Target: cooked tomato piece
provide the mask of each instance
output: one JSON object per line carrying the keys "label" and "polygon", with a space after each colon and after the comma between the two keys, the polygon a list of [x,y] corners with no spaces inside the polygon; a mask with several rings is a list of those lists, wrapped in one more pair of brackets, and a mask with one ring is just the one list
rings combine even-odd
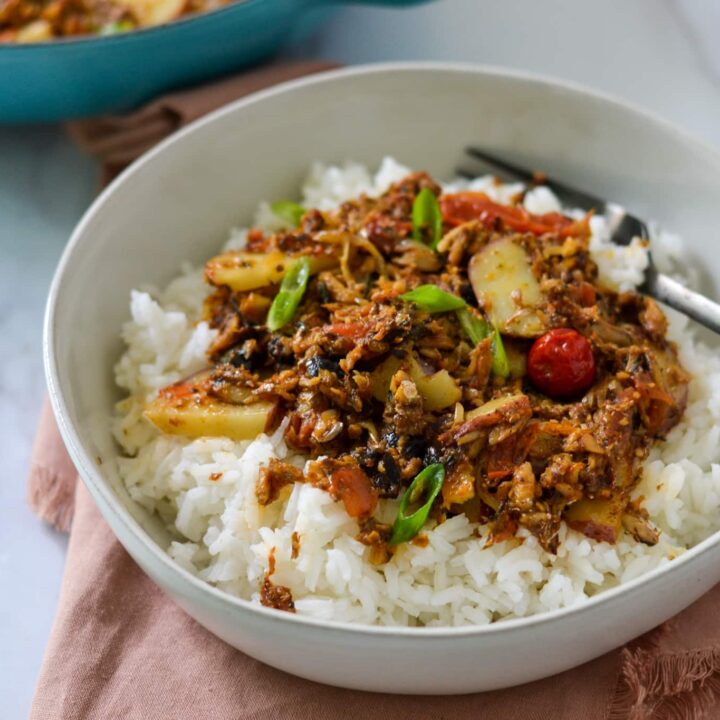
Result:
{"label": "cooked tomato piece", "polygon": [[586,390],[593,384],[595,377],[595,361],[591,346],[587,339],[575,330],[566,328],[556,328],[548,332],[535,341],[529,353],[527,368],[529,378],[538,389],[553,398],[563,398],[576,396]]}
{"label": "cooked tomato piece", "polygon": [[588,218],[577,221],[555,212],[538,215],[533,215],[520,206],[512,207],[492,201],[485,193],[469,191],[455,194],[444,195],[439,199],[444,223],[453,227],[472,220],[478,220],[488,228],[494,228],[498,220],[507,229],[539,235],[551,233],[564,237],[589,234]]}
{"label": "cooked tomato piece", "polygon": [[340,322],[325,326],[326,332],[354,340],[358,340],[366,336],[368,332],[367,326],[363,323],[344,323]]}
{"label": "cooked tomato piece", "polygon": [[257,253],[262,252],[267,252],[269,247],[269,242],[270,238],[264,234],[262,230],[255,228],[251,228],[247,234],[247,240],[245,248],[248,252],[253,252]]}
{"label": "cooked tomato piece", "polygon": [[377,491],[373,488],[370,478],[357,466],[347,465],[338,468],[332,473],[331,480],[332,493],[342,501],[349,516],[356,518],[365,518],[372,515],[376,507],[378,499]]}

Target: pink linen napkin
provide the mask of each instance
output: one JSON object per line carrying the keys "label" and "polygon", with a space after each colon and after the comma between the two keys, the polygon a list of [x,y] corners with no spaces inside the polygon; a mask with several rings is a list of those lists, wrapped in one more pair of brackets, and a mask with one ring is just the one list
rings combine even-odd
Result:
{"label": "pink linen napkin", "polygon": [[[39,516],[71,536],[58,609],[33,701],[30,720],[70,720],[91,718],[201,720],[255,720],[275,718],[286,720],[366,720],[373,717],[421,720],[500,718],[504,720],[619,720],[720,718],[720,585],[671,621],[629,645],[560,675],[513,689],[454,697],[415,697],[371,694],[328,687],[293,677],[262,664],[225,644],[192,620],[145,576],[116,540],[87,493],[65,451],[47,402],[38,429],[29,476],[29,502]],[[74,124],[70,130],[78,142],[101,160],[105,180],[167,134],[223,103],[276,82],[328,68],[326,64],[305,62],[270,66],[197,89],[167,96],[126,117],[89,120]],[[542,657],[523,660],[542,663]]]}
{"label": "pink linen napkin", "polygon": [[56,617],[39,677],[30,720],[69,720],[95,718],[202,720],[255,720],[274,718],[285,720],[364,720],[375,717],[422,720],[501,718],[505,720],[609,720],[657,718],[720,718],[720,645],[720,585],[674,619],[626,647],[570,671],[514,689],[454,697],[414,697],[371,694],[323,686],[290,676],[259,663],[216,638],[180,610],[136,565],[113,536],[67,458],[47,403],[41,418],[30,473],[35,499],[46,487],[52,502],[33,506],[43,516],[60,523],[73,512],[66,568]]}

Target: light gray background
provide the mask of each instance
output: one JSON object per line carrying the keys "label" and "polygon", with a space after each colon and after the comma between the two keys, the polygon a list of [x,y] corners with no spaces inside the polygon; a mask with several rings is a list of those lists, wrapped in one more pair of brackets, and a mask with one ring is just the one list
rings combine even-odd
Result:
{"label": "light gray background", "polygon": [[[442,0],[408,11],[355,8],[340,11],[319,35],[290,51],[292,55],[315,55],[349,63],[399,59],[438,59],[472,61],[534,71],[580,82],[618,95],[655,112],[720,146],[720,48],[715,40],[720,32],[720,3],[713,0]],[[42,525],[26,508],[25,477],[35,426],[44,391],[40,348],[42,315],[48,283],[68,235],[94,194],[96,179],[93,164],[75,150],[58,127],[0,128],[0,455],[3,459],[0,486],[0,719],[9,720],[26,717],[58,597],[67,540]]]}

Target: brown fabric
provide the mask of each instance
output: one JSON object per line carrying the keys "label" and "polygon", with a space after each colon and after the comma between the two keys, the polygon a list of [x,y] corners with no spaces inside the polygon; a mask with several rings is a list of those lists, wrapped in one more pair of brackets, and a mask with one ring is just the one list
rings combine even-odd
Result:
{"label": "brown fabric", "polygon": [[[625,647],[565,673],[514,689],[459,697],[411,697],[369,694],[327,687],[295,678],[259,663],[215,638],[186,615],[145,576],[116,540],[76,476],[46,402],[40,421],[30,469],[28,492],[30,506],[44,519],[62,530],[70,527],[70,541],[59,605],[33,701],[30,720],[68,720],[96,718],[199,720],[310,720],[366,720],[373,717],[424,720],[501,718],[505,720],[621,720],[719,718],[720,714],[720,624],[717,613],[720,585],[670,622]],[[72,124],[71,131],[79,143],[100,159],[106,180],[164,136],[221,104],[275,82],[328,68],[322,63],[305,62],[271,66],[204,87],[164,97],[136,113],[120,118],[104,118]]]}
{"label": "brown fabric", "polygon": [[685,652],[655,653],[639,650],[623,649],[622,654],[622,670],[608,720],[641,720],[647,717],[669,717],[685,720],[701,717],[718,717],[720,712],[718,697],[720,689],[720,650],[698,650]]}
{"label": "brown fabric", "polygon": [[676,616],[652,633],[653,641],[650,645],[637,642],[621,651],[621,668],[608,720],[644,720],[648,718],[666,718],[674,720],[694,720],[698,718],[720,718],[720,621],[717,610],[720,600],[720,584],[683,612]]}
{"label": "brown fabric", "polygon": [[303,60],[273,63],[255,70],[236,75],[202,86],[169,94],[154,101],[136,112],[121,116],[109,116],[77,121],[68,124],[68,131],[79,146],[99,159],[102,167],[102,184],[106,184],[134,160],[154,145],[175,131],[222,105],[267,87],[303,76],[335,68],[338,64],[325,61]]}

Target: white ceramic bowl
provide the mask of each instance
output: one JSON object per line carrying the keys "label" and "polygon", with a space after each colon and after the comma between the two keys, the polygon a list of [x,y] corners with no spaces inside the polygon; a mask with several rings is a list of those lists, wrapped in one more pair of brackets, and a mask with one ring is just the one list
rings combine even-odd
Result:
{"label": "white ceramic bowl", "polygon": [[720,254],[713,249],[720,198],[720,157],[713,151],[662,122],[616,101],[578,88],[514,73],[441,63],[360,67],[294,82],[239,101],[184,130],[133,165],[100,196],[78,226],[61,261],[50,294],[45,327],[45,364],[52,402],[65,441],[83,479],[114,533],[142,568],[190,615],[229,644],[271,665],[312,680],[363,690],[434,694],[479,691],[523,683],[570,668],[614,648],[677,613],[720,580],[720,535],[716,534],[665,567],[575,607],[485,627],[405,629],[334,624],[273,611],[224,594],[183,571],[164,552],[166,537],[160,523],[129,501],[110,460],[118,454],[107,423],[118,395],[111,370],[121,351],[120,326],[127,318],[130,289],[149,282],[162,285],[175,275],[182,260],[200,263],[220,247],[229,228],[248,222],[259,199],[294,196],[310,162],[354,159],[373,165],[388,153],[411,166],[449,179],[467,144],[478,143],[623,202],[642,216],[655,219],[687,238],[689,261],[720,277]]}

